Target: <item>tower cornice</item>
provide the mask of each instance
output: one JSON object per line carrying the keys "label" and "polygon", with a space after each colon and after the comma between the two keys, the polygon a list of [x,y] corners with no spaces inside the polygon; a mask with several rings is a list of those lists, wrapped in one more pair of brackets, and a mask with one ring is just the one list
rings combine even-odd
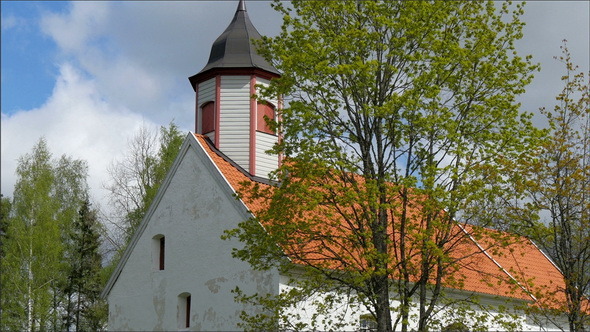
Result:
{"label": "tower cornice", "polygon": [[200,83],[219,75],[254,75],[258,77],[270,80],[281,76],[277,73],[270,72],[259,68],[213,68],[211,69],[194,75],[188,78],[194,90],[196,91],[196,86]]}

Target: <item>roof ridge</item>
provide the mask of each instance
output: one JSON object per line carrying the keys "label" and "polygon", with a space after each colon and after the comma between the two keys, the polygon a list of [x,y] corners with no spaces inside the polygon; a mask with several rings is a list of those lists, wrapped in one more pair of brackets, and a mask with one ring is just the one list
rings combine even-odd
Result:
{"label": "roof ridge", "polygon": [[490,259],[494,264],[500,268],[502,272],[503,272],[518,285],[521,289],[535,301],[538,299],[527,289],[511,274],[497,261],[488,253],[486,249],[484,249],[481,245],[460,223],[456,223],[459,227],[468,237],[481,251],[484,255]]}

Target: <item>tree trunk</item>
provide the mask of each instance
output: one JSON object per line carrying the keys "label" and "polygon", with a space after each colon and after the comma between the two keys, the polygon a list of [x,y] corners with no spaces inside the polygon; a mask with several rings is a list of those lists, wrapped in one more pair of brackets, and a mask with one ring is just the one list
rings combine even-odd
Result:
{"label": "tree trunk", "polygon": [[33,309],[32,286],[33,279],[32,264],[33,255],[32,242],[32,235],[29,240],[29,261],[27,264],[28,275],[27,292],[27,313],[26,330],[30,332],[33,331],[33,318],[32,313]]}
{"label": "tree trunk", "polygon": [[375,281],[376,288],[377,292],[377,303],[376,307],[377,313],[377,331],[392,331],[392,324],[390,308],[389,301],[389,284],[387,276],[383,277],[377,277]]}
{"label": "tree trunk", "polygon": [[78,287],[77,302],[76,317],[76,321],[75,325],[76,327],[76,331],[81,331],[79,330],[80,326],[80,318],[81,304],[81,300],[80,287]]}

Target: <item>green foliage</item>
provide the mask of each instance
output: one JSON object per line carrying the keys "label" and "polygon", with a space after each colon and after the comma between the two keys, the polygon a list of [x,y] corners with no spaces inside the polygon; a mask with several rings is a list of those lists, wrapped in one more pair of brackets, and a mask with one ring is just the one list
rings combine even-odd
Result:
{"label": "green foliage", "polygon": [[4,244],[7,239],[6,236],[7,229],[9,222],[10,215],[12,207],[11,199],[0,194],[0,261],[4,256]]}
{"label": "green foliage", "polygon": [[[281,185],[277,188],[243,188],[241,195],[267,199],[269,209],[254,212],[257,218],[243,223],[226,235],[238,237],[246,246],[234,254],[260,269],[278,266],[285,273],[293,262],[304,267],[306,282],[297,284],[304,292],[313,293],[323,285],[318,280],[338,281],[340,291],[355,290],[355,298],[375,316],[379,330],[408,329],[410,307],[415,300],[418,304],[417,330],[427,329],[441,292],[443,278],[461,260],[452,253],[465,234],[456,230],[457,220],[466,223],[485,220],[478,208],[510,190],[503,160],[526,156],[533,148],[542,134],[530,122],[531,114],[519,112],[516,96],[523,92],[537,67],[515,53],[514,42],[522,37],[522,5],[503,4],[499,9],[491,1],[421,1],[294,1],[288,4],[276,0],[274,7],[285,16],[280,36],[263,39],[259,49],[283,75],[262,92],[262,99],[284,94],[287,106],[279,112],[283,137],[273,152],[283,154],[285,162],[274,175]],[[394,320],[390,315],[390,291],[400,302]]]}
{"label": "green foliage", "polygon": [[[6,256],[3,261],[3,287],[13,290],[14,294],[3,294],[3,322],[7,323],[6,327],[20,330],[31,329],[34,325],[45,325],[49,321],[51,309],[51,286],[54,281],[59,279],[60,256],[63,250],[60,239],[60,225],[54,218],[56,214],[56,201],[51,198],[54,176],[50,162],[50,154],[43,139],[34,148],[32,154],[20,158],[17,172],[19,179],[15,187],[13,206],[15,211],[14,217],[8,226],[7,233],[11,240],[6,245]],[[37,313],[33,318],[33,312]]]}
{"label": "green foliage", "polygon": [[564,84],[562,92],[556,97],[557,105],[551,110],[542,109],[542,113],[546,116],[550,127],[550,134],[539,149],[536,158],[523,162],[517,170],[526,175],[521,185],[527,188],[529,200],[523,209],[517,209],[516,217],[524,221],[518,230],[528,235],[549,254],[564,276],[565,288],[552,295],[548,290],[539,290],[539,297],[543,298],[542,305],[538,309],[552,318],[557,310],[568,317],[570,331],[582,331],[590,325],[590,245],[590,83],[583,72],[579,72],[573,63],[565,41],[562,47],[562,56],[557,59],[565,65],[565,75],[561,77]]}
{"label": "green foliage", "polygon": [[34,147],[32,152],[20,158],[17,170],[18,179],[15,187],[11,215],[8,219],[4,246],[5,254],[2,261],[2,320],[4,329],[11,330],[61,329],[61,310],[64,299],[62,289],[66,276],[63,271],[68,269],[67,253],[68,249],[66,242],[79,208],[88,191],[86,182],[87,168],[86,163],[63,156],[58,161],[52,161],[45,139],[41,139]]}

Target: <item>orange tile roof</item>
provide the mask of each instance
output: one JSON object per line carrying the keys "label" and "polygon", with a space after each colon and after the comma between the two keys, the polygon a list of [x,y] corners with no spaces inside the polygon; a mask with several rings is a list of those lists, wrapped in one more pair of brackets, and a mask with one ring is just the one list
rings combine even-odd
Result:
{"label": "orange tile roof", "polygon": [[[464,237],[452,252],[451,256],[460,257],[454,271],[443,278],[445,286],[465,291],[526,300],[535,300],[544,294],[563,293],[559,291],[564,288],[564,281],[561,273],[547,257],[529,240],[520,236],[502,237],[506,242],[499,245],[495,239],[500,232],[494,230],[479,228],[473,226],[457,224],[453,232],[475,233],[478,235]],[[208,138],[202,135],[194,134],[197,139],[236,193],[244,184],[255,183],[263,188],[268,188],[270,184],[258,182],[217,150],[213,148]],[[325,260],[330,261],[330,253],[326,254],[318,240],[315,244],[311,242],[298,244],[296,250],[284,250],[296,263],[298,249],[309,259]],[[251,212],[262,211],[268,206],[268,202],[261,198],[254,198],[247,196],[240,196],[241,200]],[[354,260],[355,253],[353,248],[337,248],[346,251]],[[565,300],[562,295],[556,297],[552,297],[553,301],[561,302]],[[327,263],[330,268],[342,268],[342,266],[335,266],[333,261]],[[346,231],[347,225],[339,228],[340,232]],[[363,265],[362,261],[358,260],[356,264]],[[329,232],[336,232],[333,228]]]}

